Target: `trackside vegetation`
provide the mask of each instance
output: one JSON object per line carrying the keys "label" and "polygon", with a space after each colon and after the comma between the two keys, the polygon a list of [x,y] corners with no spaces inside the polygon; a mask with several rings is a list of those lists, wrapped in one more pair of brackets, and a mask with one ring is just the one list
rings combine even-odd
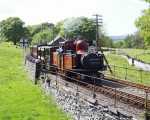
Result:
{"label": "trackside vegetation", "polygon": [[69,119],[65,114],[56,104],[53,99],[49,96],[44,95],[44,94],[40,88],[32,83],[27,76],[23,66],[23,62],[22,52],[20,48],[16,48],[16,47],[9,43],[1,43],[0,46],[0,120],[69,120]]}
{"label": "trackside vegetation", "polygon": [[145,49],[147,50],[143,49],[121,49],[122,51],[130,56],[138,59],[143,61],[147,63],[150,63],[150,49]]}
{"label": "trackside vegetation", "polygon": [[[128,61],[124,58],[119,55],[110,53],[106,55],[107,58],[113,72],[113,76],[117,78],[124,79],[122,80],[127,80],[137,83],[144,84],[150,86],[150,73],[145,71],[141,71],[141,70],[136,68],[133,66],[129,65]],[[110,74],[109,71],[108,74]]]}

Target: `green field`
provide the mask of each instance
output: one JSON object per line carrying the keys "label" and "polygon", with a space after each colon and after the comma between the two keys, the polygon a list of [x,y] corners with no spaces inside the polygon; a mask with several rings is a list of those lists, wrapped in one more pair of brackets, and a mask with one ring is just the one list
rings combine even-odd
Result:
{"label": "green field", "polygon": [[122,51],[126,53],[130,56],[134,57],[138,59],[146,62],[146,63],[150,63],[150,50],[138,49],[121,49]]}
{"label": "green field", "polygon": [[1,43],[0,46],[0,120],[68,120],[68,119],[64,113],[58,108],[55,102],[53,102],[52,98],[44,95],[41,89],[37,86],[33,85],[33,84],[29,78],[28,78],[23,66],[22,51],[9,43]]}
{"label": "green field", "polygon": [[142,54],[137,56],[137,60],[138,59],[150,64],[150,53],[146,54]]}
{"label": "green field", "polygon": [[[136,69],[134,66],[129,65],[127,60],[125,58],[121,57],[118,55],[110,53],[111,54],[107,54],[106,56],[113,72],[113,76],[117,78],[124,79],[125,81],[125,79],[133,82],[140,83],[150,86],[150,72],[147,72]],[[110,74],[108,71],[107,74]]]}

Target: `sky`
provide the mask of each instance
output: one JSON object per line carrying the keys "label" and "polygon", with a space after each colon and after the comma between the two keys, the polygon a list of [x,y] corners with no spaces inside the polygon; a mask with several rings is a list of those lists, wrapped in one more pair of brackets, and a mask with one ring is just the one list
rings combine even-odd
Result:
{"label": "sky", "polygon": [[148,7],[148,4],[147,4],[141,0],[0,0],[0,21],[9,17],[19,17],[27,24],[25,25],[30,25],[39,24],[43,22],[50,22],[57,23],[57,22],[69,17],[74,17],[85,16],[91,18],[93,18],[93,14],[99,14],[103,16],[103,21],[105,33],[108,35],[125,35],[134,33],[137,30],[134,23],[137,18],[142,15],[142,10],[143,10]]}

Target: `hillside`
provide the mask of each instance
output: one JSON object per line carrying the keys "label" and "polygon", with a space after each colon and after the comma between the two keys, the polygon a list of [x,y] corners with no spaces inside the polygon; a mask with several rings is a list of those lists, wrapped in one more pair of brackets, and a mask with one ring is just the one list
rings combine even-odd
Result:
{"label": "hillside", "polygon": [[114,41],[118,41],[123,40],[127,37],[125,35],[122,35],[118,36],[110,36],[110,38]]}

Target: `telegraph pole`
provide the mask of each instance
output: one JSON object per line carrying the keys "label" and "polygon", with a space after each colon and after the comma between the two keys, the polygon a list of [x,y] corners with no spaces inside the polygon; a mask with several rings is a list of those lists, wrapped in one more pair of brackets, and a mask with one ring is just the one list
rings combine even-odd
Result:
{"label": "telegraph pole", "polygon": [[99,31],[99,27],[101,27],[103,23],[102,18],[102,16],[97,14],[96,14],[92,16],[95,16],[95,20],[96,28],[96,45],[97,49],[99,47],[101,47],[101,40],[99,45],[98,39],[99,41],[99,36],[100,32]]}
{"label": "telegraph pole", "polygon": [[[94,21],[96,25],[96,47],[98,51],[98,47],[100,50],[102,54],[103,52],[103,51],[101,47],[102,42],[100,38],[102,35],[101,36],[101,31],[99,31],[99,27],[102,27],[103,22],[102,15],[101,15],[96,14],[92,16],[95,16],[95,21]],[[111,74],[113,73],[109,64],[104,54],[104,59],[109,69]],[[100,43],[100,44],[99,45],[99,43]]]}

